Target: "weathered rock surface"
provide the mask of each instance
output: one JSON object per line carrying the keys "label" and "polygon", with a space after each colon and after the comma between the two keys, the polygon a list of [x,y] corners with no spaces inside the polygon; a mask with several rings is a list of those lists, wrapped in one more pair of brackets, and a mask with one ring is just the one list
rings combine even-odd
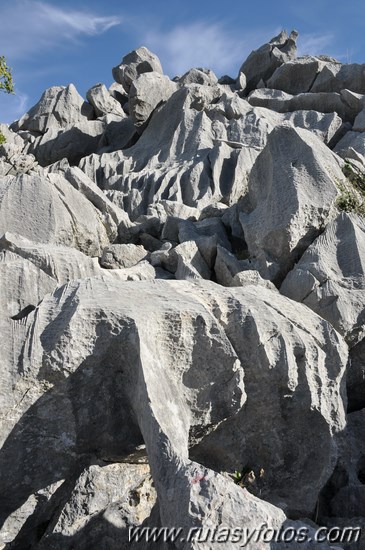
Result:
{"label": "weathered rock surface", "polygon": [[279,280],[292,266],[320,232],[335,212],[335,202],[338,192],[335,181],[341,182],[344,177],[335,157],[331,151],[309,132],[284,125],[276,128],[270,135],[266,147],[260,155],[250,175],[249,181],[248,204],[240,213],[240,219],[250,255],[255,258],[261,275],[272,280]]}
{"label": "weathered rock surface", "polygon": [[[249,514],[254,524],[261,519],[283,522],[285,515],[245,494],[242,490],[209,469],[214,463],[217,470],[232,471],[246,461],[262,466],[267,474],[267,497],[306,512],[314,508],[319,491],[331,473],[336,452],[335,433],[344,428],[343,373],[347,357],[346,346],[328,324],[307,309],[261,286],[225,290],[215,284],[193,285],[184,282],[120,283],[95,278],[71,283],[48,296],[25,321],[26,335],[15,381],[18,406],[3,425],[2,434],[7,438],[0,455],[1,464],[5,465],[16,456],[12,469],[0,468],[1,495],[7,495],[1,509],[4,519],[16,511],[31,494],[70,475],[93,456],[98,459],[109,457],[124,459],[144,440],[158,497],[162,525],[173,525],[178,513],[182,526],[206,525],[209,502],[217,498],[222,502],[221,514],[232,526],[236,518]],[[302,444],[309,437],[312,444],[311,464],[304,475]],[[200,464],[188,461],[188,446],[196,458]],[[291,434],[285,447],[280,431]],[[209,370],[201,368],[201,357],[210,364]],[[274,397],[270,388],[274,386],[282,390]],[[193,482],[202,471],[204,480]],[[7,391],[6,381],[2,380],[2,391]],[[25,394],[20,404],[17,392]],[[274,429],[277,438],[270,437]],[[281,360],[284,352],[288,361]]]}
{"label": "weathered rock surface", "polygon": [[350,412],[360,410],[365,408],[365,339],[362,339],[359,343],[350,349],[349,362],[347,369],[347,385],[348,409]]}
{"label": "weathered rock surface", "polygon": [[209,69],[199,68],[194,68],[185,73],[183,76],[179,78],[178,83],[185,85],[193,84],[210,85],[215,85],[218,83],[218,79],[214,72]]}
{"label": "weathered rock surface", "polygon": [[[316,525],[365,526],[363,427],[365,354],[364,237],[365,186],[365,95],[363,65],[344,65],[326,56],[296,58],[296,32],[283,32],[247,57],[236,78],[216,76],[210,69],[192,69],[172,80],[164,75],[158,58],[145,47],[130,52],[113,71],[114,85],[93,85],[84,101],[73,85],[50,87],[32,109],[9,127],[0,124],[0,237],[0,547],[48,550],[150,548],[150,542],[129,541],[129,527],[182,528],[184,540],[156,544],[162,550],[237,549],[227,535],[212,543],[186,540],[189,528],[263,529],[306,528],[312,540],[299,545],[304,550],[319,547],[313,536]],[[236,541],[252,549],[291,550],[296,542],[248,541]],[[338,550],[337,543],[321,544],[322,550]],[[362,550],[361,542],[343,550]]]}
{"label": "weathered rock surface", "polygon": [[5,140],[4,143],[0,144],[0,176],[15,175],[21,173],[30,173],[37,169],[37,162],[34,155],[24,153],[25,143],[21,136],[13,131],[5,124],[0,124],[0,132]]}
{"label": "weathered rock surface", "polygon": [[326,229],[305,252],[295,267],[287,276],[280,289],[281,293],[295,300],[302,302],[331,323],[345,338],[350,345],[354,345],[365,336],[364,328],[365,324],[365,278],[364,273],[365,251],[365,224],[364,219],[352,214],[341,213]]}
{"label": "weathered rock surface", "polygon": [[352,158],[351,149],[355,150],[358,153],[363,156],[365,156],[365,132],[349,131],[345,135],[337,144],[334,150],[337,154],[343,158]]}
{"label": "weathered rock surface", "polygon": [[360,106],[354,107],[350,105],[345,101],[340,93],[331,92],[315,93],[300,93],[297,95],[292,95],[283,91],[266,88],[255,90],[251,93],[248,98],[249,103],[254,106],[269,108],[281,113],[305,110],[313,110],[322,113],[337,113],[342,120],[352,123],[361,108]]}
{"label": "weathered rock surface", "polygon": [[140,75],[132,82],[129,93],[129,109],[132,120],[137,127],[142,126],[147,122],[156,107],[170,98],[177,88],[176,84],[167,77],[157,72],[148,72]]}
{"label": "weathered rock surface", "polygon": [[[7,232],[16,233],[35,242],[60,244],[73,247],[89,255],[99,255],[104,247],[109,244],[109,238],[101,215],[97,209],[62,176],[50,173],[47,177],[38,175],[25,175],[7,176],[0,181],[0,234]],[[78,215],[82,212],[82,216]]]}
{"label": "weathered rock surface", "polygon": [[263,45],[257,50],[253,51],[242,65],[240,69],[238,79],[241,73],[245,74],[247,81],[247,90],[250,91],[258,84],[260,80],[267,81],[272,75],[277,68],[285,62],[292,60],[296,57],[296,41],[298,34],[294,31],[289,35],[284,31],[277,36],[271,39],[268,43]]}
{"label": "weathered rock surface", "polygon": [[276,69],[274,73],[267,82],[267,87],[269,88],[281,90],[284,92],[294,95],[302,93],[309,92],[316,78],[318,73],[322,70],[325,65],[324,61],[317,57],[305,56],[285,63]]}
{"label": "weathered rock surface", "polygon": [[74,125],[84,120],[91,120],[94,116],[94,111],[91,105],[84,101],[77,91],[74,85],[71,84],[66,87],[60,86],[51,87],[44,92],[39,102],[18,121],[11,126],[14,131],[23,130],[45,134],[50,127],[65,128],[70,125]]}
{"label": "weathered rock surface", "polygon": [[87,93],[87,98],[89,102],[93,107],[97,117],[100,117],[104,115],[111,114],[124,118],[127,117],[121,106],[119,102],[114,98],[111,95],[107,89],[104,84],[99,83],[90,88]]}
{"label": "weathered rock surface", "polygon": [[342,90],[347,89],[360,94],[365,94],[365,66],[360,64],[346,64],[342,65],[337,62],[326,65],[318,75],[312,87],[312,92],[339,92]]}
{"label": "weathered rock surface", "polygon": [[114,244],[105,248],[100,262],[103,267],[111,269],[132,267],[144,259],[145,259],[148,254],[146,250],[141,246],[137,246],[133,244]]}
{"label": "weathered rock surface", "polygon": [[128,93],[132,83],[140,74],[154,71],[163,75],[161,64],[157,56],[151,52],[145,47],[140,47],[123,57],[121,64],[113,68],[113,76],[116,82],[122,85]]}

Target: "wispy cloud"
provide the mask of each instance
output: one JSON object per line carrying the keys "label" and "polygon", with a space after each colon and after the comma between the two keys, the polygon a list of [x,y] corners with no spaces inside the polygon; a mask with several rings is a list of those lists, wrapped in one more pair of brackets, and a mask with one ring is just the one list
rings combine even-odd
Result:
{"label": "wispy cloud", "polygon": [[147,31],[143,36],[144,45],[153,51],[160,57],[165,71],[172,76],[176,74],[181,74],[193,67],[205,67],[213,70],[220,75],[224,73],[236,76],[240,66],[252,49],[257,47],[268,40],[275,31],[263,30],[246,32],[243,39],[241,34],[236,36],[227,30],[223,24],[197,21],[187,25],[179,25],[165,32],[161,31]]}
{"label": "wispy cloud", "polygon": [[333,45],[334,40],[334,36],[331,34],[303,34],[299,35],[298,44],[298,55],[316,55],[325,54],[332,55],[329,53]]}
{"label": "wispy cloud", "polygon": [[5,96],[5,94],[0,94],[0,122],[9,124],[16,120],[20,117],[28,110],[29,106],[29,99],[28,95],[22,92],[18,89],[15,89],[15,95],[9,95]]}
{"label": "wispy cloud", "polygon": [[33,0],[17,0],[0,5],[0,18],[2,25],[0,36],[0,51],[9,58],[25,58],[36,52],[56,45],[67,44],[67,41],[73,41],[83,36],[94,36],[103,33],[122,22],[120,17],[114,16],[101,16],[89,11],[79,11],[49,5],[44,2]]}

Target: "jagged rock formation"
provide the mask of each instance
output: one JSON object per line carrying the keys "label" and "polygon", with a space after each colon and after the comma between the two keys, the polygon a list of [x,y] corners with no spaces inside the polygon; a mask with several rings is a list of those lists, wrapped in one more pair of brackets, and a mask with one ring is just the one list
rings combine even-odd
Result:
{"label": "jagged rock formation", "polygon": [[[365,450],[361,440],[363,433],[365,350],[365,240],[365,86],[363,65],[343,65],[327,56],[296,57],[296,31],[282,33],[248,56],[235,78],[217,76],[207,68],[194,68],[171,81],[156,55],[143,46],[125,56],[113,70],[114,85],[95,84],[83,99],[72,84],[48,89],[37,104],[17,122],[0,128],[7,141],[0,148],[0,325],[2,348],[0,359],[0,548],[148,548],[148,544],[128,543],[129,526],[260,528],[263,522],[273,529],[306,527],[312,535],[316,525],[364,525]],[[180,540],[160,548],[198,549],[199,543]],[[283,549],[296,546],[265,540],[250,547]],[[233,472],[242,473],[241,483],[234,483]],[[237,543],[225,541],[225,549],[238,548]],[[315,540],[297,547],[317,548]],[[323,543],[322,549],[337,548],[336,543]],[[221,548],[221,542],[211,542],[211,548]]]}

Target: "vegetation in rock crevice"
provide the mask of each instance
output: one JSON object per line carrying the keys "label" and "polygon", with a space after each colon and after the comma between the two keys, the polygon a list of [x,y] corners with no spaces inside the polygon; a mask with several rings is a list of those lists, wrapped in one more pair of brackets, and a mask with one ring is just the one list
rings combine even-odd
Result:
{"label": "vegetation in rock crevice", "polygon": [[342,182],[336,181],[336,184],[340,192],[340,194],[336,200],[336,204],[339,209],[346,212],[353,212],[362,216],[365,216],[365,175],[353,164],[347,159],[342,170],[347,179],[347,184],[343,184]]}

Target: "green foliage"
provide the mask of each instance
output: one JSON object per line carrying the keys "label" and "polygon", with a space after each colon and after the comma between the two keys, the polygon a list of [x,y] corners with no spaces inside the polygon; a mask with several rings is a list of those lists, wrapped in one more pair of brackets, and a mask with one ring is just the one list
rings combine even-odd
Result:
{"label": "green foliage", "polygon": [[339,189],[340,193],[336,201],[336,204],[339,209],[346,212],[353,212],[359,215],[365,216],[365,175],[347,160],[346,160],[343,168],[343,172],[349,183],[345,186],[340,182],[336,182]]}
{"label": "green foliage", "polygon": [[360,172],[361,171],[354,169],[356,168],[352,166],[348,160],[346,160],[345,163],[343,170],[343,173],[357,190],[363,193],[365,193],[365,175]]}
{"label": "green foliage", "polygon": [[242,482],[242,477],[243,477],[241,472],[237,470],[236,470],[232,476],[233,480],[236,484],[240,484],[241,480]]}
{"label": "green foliage", "polygon": [[249,489],[250,491],[254,493],[261,487],[265,473],[264,469],[260,467],[255,470],[250,466],[246,466],[240,470],[236,470],[233,474],[229,474],[235,484],[239,485],[240,487]]}
{"label": "green foliage", "polygon": [[343,190],[337,199],[336,203],[339,209],[345,212],[363,213],[363,206],[358,200],[354,194],[350,191]]}
{"label": "green foliage", "polygon": [[[11,69],[7,66],[6,61],[4,56],[0,56],[0,91],[10,94],[14,94],[14,84]],[[6,142],[5,136],[0,132],[0,145]]]}
{"label": "green foliage", "polygon": [[14,84],[11,69],[7,66],[6,61],[4,56],[0,56],[0,90],[6,93],[14,93]]}

